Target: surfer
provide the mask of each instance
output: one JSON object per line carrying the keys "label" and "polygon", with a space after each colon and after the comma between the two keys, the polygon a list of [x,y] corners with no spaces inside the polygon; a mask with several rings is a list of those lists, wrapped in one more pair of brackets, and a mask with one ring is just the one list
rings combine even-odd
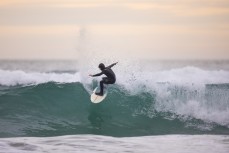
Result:
{"label": "surfer", "polygon": [[100,63],[98,67],[99,67],[99,69],[103,72],[93,75],[90,74],[89,76],[94,77],[103,75],[103,74],[107,76],[105,78],[104,76],[100,82],[100,92],[94,94],[101,96],[103,96],[103,92],[104,86],[103,84],[114,84],[116,82],[116,78],[115,74],[112,70],[111,68],[119,62],[115,62],[117,63],[114,63],[109,66],[105,67],[106,66],[102,63]]}

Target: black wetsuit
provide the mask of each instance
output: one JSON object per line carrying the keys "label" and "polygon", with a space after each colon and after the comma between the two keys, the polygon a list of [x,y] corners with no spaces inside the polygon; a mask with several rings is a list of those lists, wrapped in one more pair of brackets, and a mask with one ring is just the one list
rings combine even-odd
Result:
{"label": "black wetsuit", "polygon": [[100,82],[100,94],[103,95],[103,91],[104,87],[103,84],[114,84],[116,82],[116,78],[115,74],[112,70],[111,67],[112,67],[116,64],[113,64],[109,66],[104,68],[105,69],[101,70],[102,72],[91,76],[95,77],[98,76],[103,75],[103,74],[107,76],[108,77],[103,77],[101,81]]}

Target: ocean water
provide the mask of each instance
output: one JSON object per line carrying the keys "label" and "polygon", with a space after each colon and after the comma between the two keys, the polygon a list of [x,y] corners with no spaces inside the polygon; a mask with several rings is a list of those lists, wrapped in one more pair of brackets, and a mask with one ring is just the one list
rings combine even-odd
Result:
{"label": "ocean water", "polygon": [[[0,152],[83,152],[204,152],[213,152],[225,153],[229,152],[229,61],[133,61],[135,62],[120,61],[113,69],[117,75],[117,80],[116,84],[107,86],[108,90],[108,96],[101,104],[94,104],[90,102],[90,95],[102,77],[94,78],[89,77],[88,74],[93,74],[98,72],[97,63],[88,63],[88,66],[79,61],[10,61],[2,60],[0,63]],[[106,65],[111,63],[106,61]]]}

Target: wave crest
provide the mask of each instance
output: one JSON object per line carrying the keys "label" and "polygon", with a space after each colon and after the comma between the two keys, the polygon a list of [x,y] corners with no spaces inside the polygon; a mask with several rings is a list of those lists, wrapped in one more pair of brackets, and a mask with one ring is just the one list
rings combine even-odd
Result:
{"label": "wave crest", "polygon": [[80,82],[80,74],[77,72],[73,74],[67,73],[56,73],[52,72],[48,73],[43,72],[25,72],[21,70],[10,71],[8,70],[0,70],[0,85],[7,86],[26,85],[32,85],[45,83],[50,82],[65,83]]}

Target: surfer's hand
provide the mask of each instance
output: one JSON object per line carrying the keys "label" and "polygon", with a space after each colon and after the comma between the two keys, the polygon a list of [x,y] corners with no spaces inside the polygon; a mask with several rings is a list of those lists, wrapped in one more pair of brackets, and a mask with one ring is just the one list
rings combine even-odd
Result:
{"label": "surfer's hand", "polygon": [[116,65],[118,62],[115,63],[115,64]]}
{"label": "surfer's hand", "polygon": [[89,74],[89,76],[93,77],[93,75]]}

